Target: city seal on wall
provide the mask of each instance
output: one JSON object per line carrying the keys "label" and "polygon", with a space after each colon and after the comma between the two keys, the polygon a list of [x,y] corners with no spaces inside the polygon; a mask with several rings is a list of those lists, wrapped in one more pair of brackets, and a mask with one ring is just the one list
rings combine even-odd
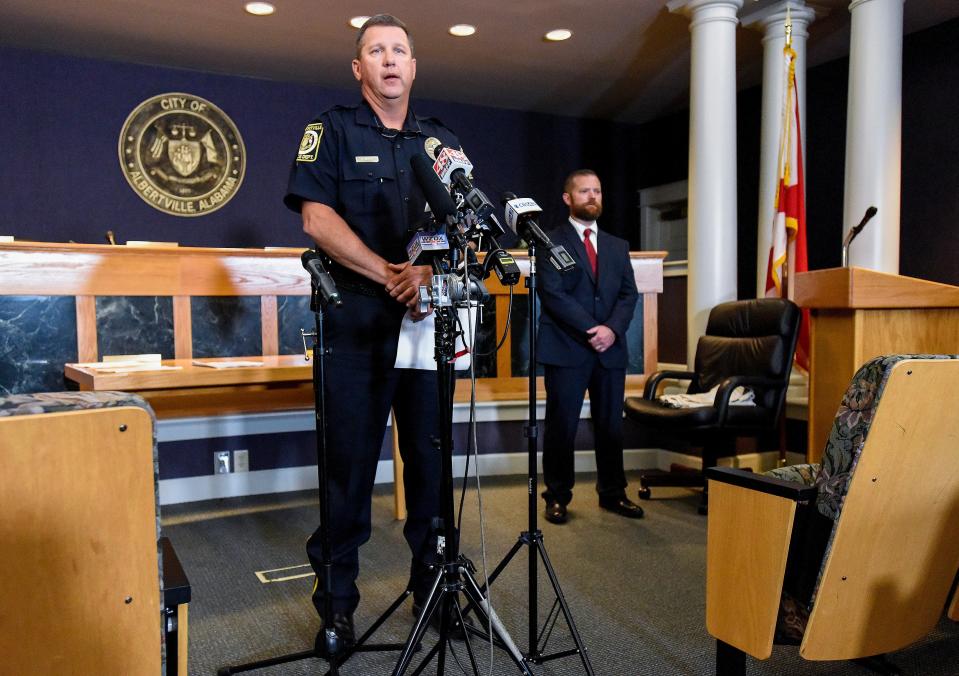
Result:
{"label": "city seal on wall", "polygon": [[137,195],[153,207],[171,215],[189,217],[210,213],[225,205],[237,192],[243,180],[246,164],[246,151],[241,135],[231,119],[211,102],[194,95],[182,93],[168,93],[155,96],[143,102],[132,111],[123,125],[118,144],[119,157],[124,176]]}

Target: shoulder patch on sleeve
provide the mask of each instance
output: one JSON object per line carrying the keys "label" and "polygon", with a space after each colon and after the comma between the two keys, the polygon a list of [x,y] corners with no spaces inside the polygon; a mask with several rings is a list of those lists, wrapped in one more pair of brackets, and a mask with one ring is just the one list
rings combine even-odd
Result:
{"label": "shoulder patch on sleeve", "polygon": [[300,143],[296,161],[301,162],[313,162],[316,160],[324,129],[323,124],[319,122],[308,124]]}

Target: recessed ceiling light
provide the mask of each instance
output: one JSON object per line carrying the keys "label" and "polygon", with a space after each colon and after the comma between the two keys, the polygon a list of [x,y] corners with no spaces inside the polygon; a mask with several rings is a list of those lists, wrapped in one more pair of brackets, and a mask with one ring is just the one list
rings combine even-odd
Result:
{"label": "recessed ceiling light", "polygon": [[449,27],[449,33],[454,36],[461,37],[471,36],[476,32],[476,28],[474,26],[467,24],[459,24]]}
{"label": "recessed ceiling light", "polygon": [[544,38],[548,41],[563,41],[568,39],[572,36],[572,32],[567,29],[556,29],[552,30],[545,34]]}
{"label": "recessed ceiling light", "polygon": [[355,16],[350,19],[349,23],[352,27],[357,29],[361,28],[366,21],[371,17],[369,16]]}
{"label": "recessed ceiling light", "polygon": [[244,7],[245,11],[253,15],[260,16],[267,16],[273,14],[275,11],[275,6],[267,2],[247,2]]}

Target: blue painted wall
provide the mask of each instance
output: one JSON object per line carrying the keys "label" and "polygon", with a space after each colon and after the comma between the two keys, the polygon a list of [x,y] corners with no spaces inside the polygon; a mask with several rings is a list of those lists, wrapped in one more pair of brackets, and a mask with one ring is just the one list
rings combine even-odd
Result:
{"label": "blue painted wall", "polygon": [[[0,191],[3,207],[0,217],[0,234],[45,241],[103,242],[106,230],[113,230],[120,242],[130,239],[169,240],[188,246],[283,246],[304,244],[298,217],[282,206],[288,170],[307,121],[333,104],[357,102],[358,90],[338,90],[297,84],[0,48],[0,87],[5,103],[0,108]],[[504,190],[535,197],[547,211],[544,226],[566,215],[560,199],[562,178],[571,170],[589,163],[606,180],[609,230],[637,238],[638,218],[635,207],[635,170],[626,171],[626,144],[637,137],[633,126],[416,99],[417,114],[437,116],[457,132],[476,167],[477,182],[495,201]],[[148,205],[131,190],[120,169],[117,151],[118,136],[128,114],[145,99],[166,92],[186,92],[209,100],[228,114],[239,129],[247,148],[247,170],[240,191],[222,209],[199,218],[168,216]],[[677,167],[685,171],[685,152]]]}

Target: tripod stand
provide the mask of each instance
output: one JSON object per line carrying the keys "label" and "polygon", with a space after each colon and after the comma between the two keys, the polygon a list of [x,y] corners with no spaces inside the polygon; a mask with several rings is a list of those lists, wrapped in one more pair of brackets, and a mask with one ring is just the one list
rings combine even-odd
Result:
{"label": "tripod stand", "polygon": [[329,666],[328,674],[339,676],[339,667],[356,652],[398,651],[403,648],[403,644],[367,644],[366,642],[405,600],[412,593],[411,589],[406,589],[353,645],[346,645],[341,637],[337,635],[332,626],[332,559],[330,537],[329,487],[327,469],[325,394],[325,361],[328,353],[324,343],[324,310],[328,305],[341,306],[342,302],[332,279],[323,267],[318,255],[309,249],[302,256],[303,265],[311,274],[312,281],[310,309],[315,314],[315,328],[312,334],[301,330],[305,357],[309,359],[306,341],[307,336],[314,338],[313,367],[314,403],[316,422],[317,465],[319,489],[321,554],[324,573],[324,626],[322,638],[313,649],[239,665],[221,667],[217,672],[218,676],[225,676],[313,658],[325,659]]}
{"label": "tripod stand", "polygon": [[[535,296],[537,275],[535,245],[530,243],[528,249],[530,269],[527,281],[529,303],[528,320],[529,359],[528,420],[525,432],[528,442],[528,529],[520,534],[517,541],[490,575],[488,585],[492,584],[524,546],[529,548],[528,569],[529,648],[525,656],[526,661],[537,664],[578,654],[588,675],[592,676],[593,672],[588,653],[576,628],[573,618],[546,550],[542,532],[538,529],[537,448],[538,430],[536,408],[536,316]],[[541,559],[556,597],[556,599],[540,631],[538,617],[538,563]],[[560,611],[563,615],[576,648],[545,655],[545,647]],[[538,641],[546,635],[541,646]]]}
{"label": "tripod stand", "polygon": [[522,674],[532,676],[520,651],[506,632],[473,575],[473,565],[459,553],[458,535],[454,523],[452,449],[452,432],[455,338],[455,308],[451,305],[435,307],[435,358],[437,367],[438,399],[441,425],[439,438],[442,462],[441,489],[443,532],[442,540],[443,561],[418,619],[414,625],[392,676],[404,674],[411,664],[413,654],[435,613],[440,612],[440,640],[424,658],[414,673],[419,674],[433,658],[437,657],[437,674],[444,674],[447,650],[453,620],[458,621],[465,631],[465,644],[473,674],[480,675],[469,635],[474,630],[466,625],[458,594],[463,593],[484,623],[492,628],[492,641],[499,647],[504,649]]}

